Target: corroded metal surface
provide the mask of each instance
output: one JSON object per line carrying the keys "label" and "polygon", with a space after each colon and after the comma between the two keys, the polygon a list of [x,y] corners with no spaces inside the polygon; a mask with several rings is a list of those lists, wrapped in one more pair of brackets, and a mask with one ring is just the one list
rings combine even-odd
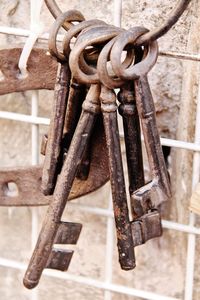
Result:
{"label": "corroded metal surface", "polygon": [[[54,109],[47,140],[43,143],[42,152],[46,154],[43,173],[43,192],[48,195],[53,194],[52,198],[42,197],[51,200],[34,251],[24,278],[24,285],[29,288],[35,287],[38,283],[44,268],[54,268],[64,271],[68,268],[73,252],[54,247],[55,244],[77,243],[82,225],[75,223],[62,223],[61,218],[68,199],[87,193],[100,186],[109,178],[111,183],[113,206],[117,237],[117,243],[121,268],[128,271],[135,267],[134,247],[162,234],[161,218],[158,208],[170,195],[169,180],[160,143],[156,122],[154,104],[147,78],[147,74],[155,64],[158,54],[157,41],[153,41],[155,36],[159,36],[159,30],[151,35],[145,27],[136,27],[126,30],[106,24],[99,20],[84,21],[82,14],[77,11],[69,11],[60,15],[55,22],[50,35],[49,46],[50,53],[55,56],[60,64],[55,87]],[[132,219],[130,220],[123,169],[117,120],[117,103],[114,88],[120,88],[118,99],[120,103],[119,111],[123,118],[124,131],[129,178],[129,188],[131,201]],[[146,149],[152,175],[152,181],[145,185],[144,176],[140,132],[140,120],[142,127]],[[64,25],[67,32],[64,39],[62,52],[57,50],[56,39],[59,28]],[[54,15],[59,11],[54,1],[47,2]],[[2,184],[4,196],[11,197],[6,191],[6,186],[10,181],[5,179]],[[143,38],[144,42],[143,48],[137,45]],[[72,38],[76,39],[72,49],[71,44]],[[18,193],[22,188],[13,180],[17,185]],[[73,21],[83,22],[73,25]],[[170,25],[176,16],[172,16]],[[178,6],[177,14],[182,8]],[[144,39],[148,36],[150,41]],[[121,59],[125,53],[125,59]]]}
{"label": "corroded metal surface", "polygon": [[28,76],[24,78],[21,77],[20,71],[18,67],[18,63],[22,48],[13,48],[11,49],[6,49],[0,50],[0,68],[1,72],[0,89],[0,95],[16,92],[20,92],[29,90],[46,89],[54,90],[55,78],[56,78],[57,62],[49,54],[47,50],[34,48],[32,50],[27,64]]}
{"label": "corroded metal surface", "polygon": [[117,108],[115,96],[114,92],[102,86],[100,97],[104,123],[106,138],[109,160],[109,167],[111,187],[112,190],[113,206],[116,228],[117,238],[117,243],[119,254],[119,261],[122,269],[127,270],[132,270],[135,266],[135,260],[133,246],[133,242],[129,217],[127,200],[122,162],[121,152],[117,119]]}
{"label": "corroded metal surface", "polygon": [[121,104],[119,106],[119,112],[123,119],[124,139],[125,137],[126,153],[129,181],[129,189],[130,195],[139,188],[144,185],[144,178],[143,161],[142,152],[141,137],[139,117],[135,100],[134,93],[133,83],[121,88],[121,90],[118,94],[118,99]]}
{"label": "corroded metal surface", "polygon": [[42,184],[42,190],[45,195],[51,195],[53,192],[55,186],[58,173],[58,167],[61,151],[61,147],[63,131],[67,102],[69,91],[70,75],[70,71],[67,63],[60,64],[59,62],[54,91],[53,111],[52,109],[50,124],[48,132],[48,139],[46,148],[45,153],[45,158],[43,167]]}
{"label": "corroded metal surface", "polygon": [[[147,44],[159,38],[169,31],[171,27],[175,24],[186,9],[189,4],[192,0],[179,0],[174,9],[173,9],[168,17],[162,25],[147,33],[140,37],[137,42],[137,45],[142,45]],[[45,0],[45,2],[47,6],[54,18],[57,18],[62,12],[57,4],[55,0]],[[67,30],[69,28],[69,24],[65,24],[63,27]]]}
{"label": "corroded metal surface", "polygon": [[[83,104],[83,110],[65,160],[59,177],[58,177],[52,201],[51,201],[39,235],[37,243],[25,275],[24,278],[24,285],[28,288],[34,288],[38,283],[43,270],[46,266],[52,251],[54,242],[58,229],[60,220],[72,187],[73,182],[75,178],[79,163],[83,157],[84,151],[91,135],[95,120],[95,116],[100,112],[99,97],[99,85],[92,85]],[[58,263],[60,260],[58,257]]]}
{"label": "corroded metal surface", "polygon": [[[42,166],[30,166],[21,168],[18,167],[14,168],[8,168],[0,169],[0,205],[5,206],[27,206],[48,205],[53,196],[44,196],[41,190],[41,186]],[[90,156],[91,160],[90,169],[87,180],[82,180],[75,178],[69,197],[69,199],[73,199],[84,195],[93,191],[97,189],[103,185],[109,180],[109,176],[107,155],[107,151],[105,141],[104,131],[103,130],[102,119],[98,118],[94,127],[94,130],[96,134],[92,135],[91,142]],[[17,184],[18,190],[18,195],[12,197],[7,194],[6,193],[4,188],[8,182],[13,182]]]}

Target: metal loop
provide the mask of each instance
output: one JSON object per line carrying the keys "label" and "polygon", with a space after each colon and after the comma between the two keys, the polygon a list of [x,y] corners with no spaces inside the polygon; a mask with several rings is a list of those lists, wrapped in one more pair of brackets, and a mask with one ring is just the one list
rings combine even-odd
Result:
{"label": "metal loop", "polygon": [[69,61],[70,68],[73,75],[76,80],[80,82],[88,84],[97,83],[99,82],[99,77],[97,73],[93,74],[89,74],[85,73],[81,70],[80,62],[80,58],[81,54],[85,49],[86,47],[95,45],[95,44],[99,45],[103,45],[118,34],[118,33],[122,31],[122,29],[112,26],[106,25],[108,26],[98,26],[94,28],[92,28],[80,34],[77,39],[75,45],[70,54]]}
{"label": "metal loop", "polygon": [[[131,49],[131,53],[129,48],[127,55],[128,60],[127,58],[124,62],[121,62],[122,55],[122,51],[125,49],[124,45],[119,47],[119,43],[120,45],[121,39],[124,43],[124,36],[126,36],[128,31],[124,31],[119,34],[116,38],[111,41],[106,45],[105,45],[100,54],[98,59],[97,68],[100,80],[103,84],[109,88],[114,89],[112,88],[117,88],[123,85],[127,79],[122,77],[123,76],[119,76],[120,72],[116,72],[116,65],[120,64],[119,65],[123,71],[128,69],[129,70],[130,68],[135,70],[136,66],[132,66],[133,58],[133,46]],[[136,27],[132,29],[131,34],[132,39],[131,42],[134,42],[138,37],[139,36],[148,31],[148,30],[142,27]],[[117,78],[113,78],[109,76],[107,69],[107,62],[109,58],[110,57],[112,68],[114,72],[115,76],[119,77]],[[111,55],[113,47],[115,48],[113,49],[119,48],[119,50],[116,55],[115,51],[114,50],[114,55],[111,60]],[[128,44],[126,40],[125,39],[125,43],[127,46],[130,42],[130,40]],[[131,58],[132,57],[131,61],[129,58]],[[114,66],[115,68],[112,67]],[[136,77],[132,78],[133,79]]]}
{"label": "metal loop", "polygon": [[58,51],[56,43],[56,39],[58,32],[62,25],[65,21],[69,22],[82,21],[84,20],[84,18],[82,14],[79,11],[75,10],[70,10],[60,15],[55,21],[52,27],[51,27],[49,39],[49,50],[52,56],[55,56],[58,60],[62,61],[66,61],[67,59],[63,54],[63,53]]}
{"label": "metal loop", "polygon": [[146,45],[151,42],[156,40],[162,36],[169,31],[174,24],[175,24],[186,9],[189,4],[192,1],[190,0],[180,0],[177,4],[174,9],[169,16],[165,22],[159,27],[145,34],[139,38],[136,42],[136,44],[137,46]]}
{"label": "metal loop", "polygon": [[119,34],[111,50],[110,57],[111,62],[114,73],[120,78],[126,80],[133,80],[143,75],[147,74],[154,65],[156,63],[158,55],[158,46],[157,41],[151,42],[148,46],[147,50],[147,54],[144,59],[140,62],[127,68],[121,63],[121,58],[122,52],[128,45],[129,44],[135,44],[137,37],[148,31],[146,28],[140,27],[135,27],[128,31],[123,32]]}
{"label": "metal loop", "polygon": [[[51,0],[45,0],[46,5],[49,10],[54,18],[57,19],[60,15],[64,14],[63,13],[60,9],[56,2],[57,1]],[[61,26],[66,30],[69,30],[72,26],[72,25],[69,20],[65,20],[62,24]],[[80,17],[82,18],[82,19],[77,20],[78,21],[82,21],[83,18],[83,20],[84,20],[84,19],[83,15],[79,12]],[[75,11],[74,9],[73,11]]]}
{"label": "metal loop", "polygon": [[[159,38],[169,31],[171,27],[175,24],[186,9],[189,4],[192,0],[179,0],[179,1],[175,7],[170,14],[166,21],[158,28],[140,37],[136,43],[137,46],[145,45]],[[48,8],[54,17],[55,18],[56,18],[62,13],[57,4],[56,1],[52,0],[45,0],[45,2]],[[62,26],[67,30],[72,26],[68,23],[64,23]]]}
{"label": "metal loop", "polygon": [[109,76],[107,68],[107,61],[108,61],[111,49],[117,38],[118,37],[114,37],[110,42],[105,45],[100,54],[98,59],[97,66],[97,70],[100,81],[108,88],[112,89],[117,88],[121,86],[125,83],[125,81],[118,78],[115,79]]}

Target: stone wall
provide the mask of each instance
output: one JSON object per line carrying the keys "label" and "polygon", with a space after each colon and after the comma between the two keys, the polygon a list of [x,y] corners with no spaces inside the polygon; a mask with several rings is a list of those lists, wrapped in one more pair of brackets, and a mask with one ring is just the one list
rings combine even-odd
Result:
{"label": "stone wall", "polygon": [[[160,56],[156,65],[149,75],[152,91],[156,106],[158,125],[162,137],[175,138],[192,142],[194,135],[194,124],[198,78],[198,64]],[[113,265],[113,282],[129,286],[183,299],[184,287],[186,244],[186,234],[164,230],[164,236],[158,240],[149,241],[146,245],[137,248],[136,252],[137,260],[137,267],[134,271],[126,272],[120,270],[117,260],[116,246],[114,250]],[[69,208],[66,213],[67,220],[79,221],[83,223],[83,230],[69,271],[73,274],[88,276],[100,280],[104,280],[105,266],[106,218],[80,212],[74,208]],[[1,257],[19,260],[27,263],[30,257],[31,231],[31,208],[0,208],[0,234],[1,238],[0,253]],[[173,190],[173,198],[167,205],[164,212],[165,218],[184,223],[188,223],[188,201],[191,191],[192,154],[182,150],[173,150],[171,157],[171,179]],[[31,164],[31,126],[24,123],[0,119],[0,150],[0,167]],[[198,37],[199,25],[200,1],[194,0],[175,26],[164,36],[159,41],[160,49],[167,51],[177,51],[199,53],[199,41]],[[127,28],[137,25],[143,25],[151,30],[161,24],[175,4],[172,0],[138,1],[123,0],[122,27]],[[38,289],[39,299],[54,299],[58,300],[71,299],[78,300],[103,299],[103,291],[89,287],[43,276]],[[113,18],[114,1],[70,1],[57,1],[63,11],[74,8],[80,10],[87,19],[98,18],[112,24]],[[0,26],[8,26],[24,28],[29,28],[29,1],[22,0],[2,1],[0,3]],[[22,284],[23,271],[0,267],[0,294],[4,300],[21,299],[31,299],[31,292],[25,289]],[[0,97],[0,110],[10,111],[31,114],[31,92],[5,95]],[[100,190],[82,199],[74,201],[105,208],[108,206],[109,190],[108,184]],[[39,116],[49,117],[52,100],[52,92],[40,91]],[[23,44],[26,38],[4,35],[0,34],[0,48],[13,47]],[[41,19],[45,26],[45,31],[48,31],[53,19],[47,8],[43,5]],[[194,300],[198,299],[200,284],[199,268],[197,263],[195,276],[194,295]],[[40,225],[46,208],[37,208]],[[113,299],[140,299],[132,297],[113,294]],[[44,126],[40,126],[40,138],[48,129]],[[199,241],[197,241],[197,251],[199,248]]]}

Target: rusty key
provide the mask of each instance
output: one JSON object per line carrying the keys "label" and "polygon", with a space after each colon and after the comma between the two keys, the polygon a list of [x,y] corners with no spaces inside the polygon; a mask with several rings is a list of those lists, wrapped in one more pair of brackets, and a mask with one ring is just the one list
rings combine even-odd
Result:
{"label": "rusty key", "polygon": [[[59,177],[58,177],[53,197],[48,209],[37,243],[24,278],[24,285],[28,288],[34,288],[38,283],[41,275],[44,268],[53,266],[54,268],[61,269],[62,265],[62,260],[60,260],[60,256],[64,255],[67,266],[72,254],[62,250],[56,252],[53,246],[60,226],[62,214],[66,204],[79,164],[82,159],[86,146],[90,138],[91,133],[95,120],[96,115],[100,112],[99,97],[100,90],[99,85],[91,85],[83,105],[83,110],[77,126]],[[53,259],[54,255],[58,255],[58,259]],[[57,262],[54,265],[53,260]]]}
{"label": "rusty key", "polygon": [[119,34],[116,41],[111,50],[110,57],[113,69],[116,74],[120,79],[127,80],[134,80],[134,85],[135,95],[137,108],[141,122],[148,159],[153,179],[151,182],[134,192],[131,197],[132,209],[138,217],[142,216],[147,210],[156,207],[169,198],[171,194],[168,175],[165,164],[156,122],[155,109],[153,100],[146,75],[156,62],[158,54],[158,45],[155,41],[148,44],[144,49],[144,58],[139,62],[126,67],[121,62],[122,51],[126,48],[127,45],[132,43],[133,47],[136,41],[136,33],[139,32],[144,34],[147,29],[140,27],[132,28],[128,31]]}
{"label": "rusty key", "polygon": [[122,269],[127,270],[132,270],[135,266],[135,261],[131,228],[129,217],[127,201],[122,162],[119,134],[117,120],[117,109],[115,93],[111,90],[102,85],[101,90],[100,98],[104,124],[109,161],[109,166],[111,186],[112,191],[113,203],[113,207],[116,226],[117,236],[117,243],[119,254],[119,261]]}
{"label": "rusty key", "polygon": [[[131,205],[133,220],[131,223],[133,240],[134,247],[135,246],[139,245],[151,238],[160,236],[162,234],[162,230],[160,214],[155,208],[170,196],[170,191],[168,177],[164,161],[156,124],[154,103],[149,89],[148,82],[144,83],[142,87],[137,85],[141,79],[145,77],[148,72],[156,62],[158,50],[156,42],[151,43],[146,47],[144,49],[144,57],[141,56],[138,60],[137,53],[139,49],[134,46],[134,44],[138,34],[140,35],[145,33],[146,29],[141,27],[131,28],[130,31],[120,33],[117,38],[111,50],[110,57],[113,69],[119,79],[129,81],[134,80],[134,91],[138,113],[141,120],[144,138],[153,178],[152,182],[146,185],[142,185],[132,192],[131,197]],[[126,46],[131,44],[136,54],[136,59],[135,63],[127,67],[121,63],[121,55]],[[141,151],[141,144],[138,150]],[[140,155],[137,151],[135,155]],[[131,153],[129,153],[130,158],[131,160]],[[135,176],[133,172],[131,176]],[[130,180],[134,180],[132,177]],[[125,90],[123,94],[125,95]]]}

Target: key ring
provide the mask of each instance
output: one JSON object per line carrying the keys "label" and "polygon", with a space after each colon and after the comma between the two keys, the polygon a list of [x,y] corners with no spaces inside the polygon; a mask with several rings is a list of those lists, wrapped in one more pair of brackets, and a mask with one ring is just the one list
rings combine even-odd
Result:
{"label": "key ring", "polygon": [[100,81],[107,87],[111,89],[117,88],[121,86],[125,83],[125,81],[119,78],[114,79],[109,76],[107,68],[107,63],[111,49],[113,45],[117,39],[117,37],[115,37],[105,45],[100,54],[98,59],[97,66],[97,70],[99,78]]}
{"label": "key ring", "polygon": [[120,32],[124,30],[113,26],[101,26],[99,27],[92,28],[85,32],[79,35],[79,36],[75,44],[75,46],[72,50],[70,54],[69,64],[73,75],[76,79],[83,83],[89,84],[94,83],[98,83],[99,81],[99,77],[97,72],[94,74],[87,74],[83,72],[80,66],[80,61],[79,59],[81,55],[85,48],[94,44],[100,44],[104,43],[108,41],[114,37]]}
{"label": "key ring", "polygon": [[[149,44],[146,50],[147,53],[143,60],[135,64],[132,64],[129,66],[121,62],[121,58],[122,52],[126,47],[129,43],[133,43],[137,40],[138,36],[140,36],[144,33],[148,31],[146,28],[140,27],[136,27],[131,30],[122,32],[114,39],[103,48],[99,56],[97,67],[98,72],[99,76],[101,82],[109,88],[114,89],[112,88],[117,88],[123,85],[125,81],[123,80],[133,80],[145,74],[152,68],[156,61],[158,55],[158,51],[157,42],[155,41]],[[108,73],[106,65],[109,57],[110,56],[112,67],[115,74],[119,78],[115,79],[110,77]]]}
{"label": "key ring", "polygon": [[[127,68],[125,68],[121,62],[121,57],[123,49],[129,44],[135,43],[136,38],[135,37],[138,33],[141,37],[143,33],[144,32],[148,32],[148,30],[144,28],[140,27],[136,27],[129,30],[130,31],[125,31],[118,35],[117,39],[112,48],[110,54],[110,56],[112,67],[116,75],[121,78],[125,80],[133,80],[143,75],[147,74],[154,65],[156,63],[158,55],[158,45],[157,41],[154,41],[150,43],[149,42],[148,51],[145,58],[140,62]],[[99,59],[100,61],[101,53],[100,55]]]}
{"label": "key ring", "polygon": [[[189,4],[192,0],[179,0],[179,1],[166,20],[161,26],[140,37],[136,43],[137,46],[144,45],[148,44],[148,43],[153,41],[156,40],[169,31],[172,26],[176,23],[186,9]],[[62,12],[58,6],[55,0],[45,0],[45,2],[47,6],[54,18],[57,18]],[[70,27],[72,25],[67,22],[62,25],[67,31]]]}
{"label": "key ring", "polygon": [[[125,83],[124,79],[128,80],[126,79],[128,78],[124,78],[117,73],[113,67],[113,62],[111,61],[116,59],[112,57],[111,56],[111,55],[113,47],[117,48],[122,39],[123,43],[125,39],[123,39],[125,31],[119,34],[116,38],[111,41],[106,45],[105,45],[100,54],[98,59],[97,68],[100,80],[104,85],[111,89],[120,87],[121,86]],[[133,70],[137,73],[138,66],[143,65],[145,66],[142,68],[138,68],[142,71],[140,72],[145,72],[148,65],[149,57],[144,59],[143,62],[144,63],[140,62],[135,65],[130,66],[123,62],[121,62],[121,58],[122,52],[125,47],[120,48],[120,58],[119,61],[117,60],[117,64],[118,62],[123,70],[127,70],[126,68]],[[149,31],[145,28],[141,27],[134,27],[132,30],[132,40],[133,44],[134,42],[138,37],[139,36]],[[107,69],[107,61],[110,57],[112,67],[115,74],[118,78],[113,78],[109,76]],[[134,79],[139,76],[131,76],[134,77],[130,79]],[[120,41],[118,42],[119,37]],[[117,59],[119,58],[119,56],[118,55]],[[126,45],[128,44],[127,42]],[[116,45],[117,47],[114,46]]]}

